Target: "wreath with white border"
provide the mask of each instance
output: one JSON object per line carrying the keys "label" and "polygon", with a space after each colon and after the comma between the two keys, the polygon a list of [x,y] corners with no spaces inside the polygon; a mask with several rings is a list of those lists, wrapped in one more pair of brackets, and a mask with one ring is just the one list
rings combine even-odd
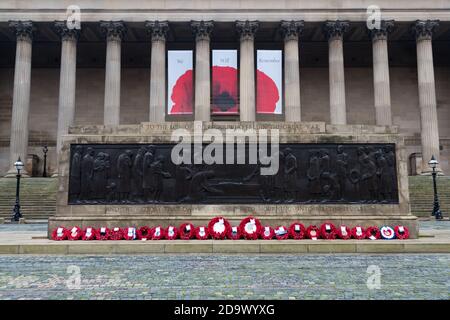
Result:
{"label": "wreath with white border", "polygon": [[386,240],[390,240],[395,239],[395,232],[393,228],[389,226],[382,226],[380,229],[381,238]]}

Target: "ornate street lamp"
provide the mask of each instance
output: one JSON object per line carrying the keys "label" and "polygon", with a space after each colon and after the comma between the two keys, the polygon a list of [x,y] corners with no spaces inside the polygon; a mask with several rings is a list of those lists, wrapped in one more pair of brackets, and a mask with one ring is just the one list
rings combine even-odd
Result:
{"label": "ornate street lamp", "polygon": [[43,172],[43,177],[47,177],[47,155],[48,149],[47,145],[45,145],[42,150],[44,155]]}
{"label": "ornate street lamp", "polygon": [[15,205],[13,211],[13,215],[11,219],[12,222],[18,222],[22,216],[21,212],[20,211],[20,203],[19,198],[20,186],[21,170],[23,169],[24,165],[20,158],[20,156],[17,161],[14,164],[15,168],[17,169],[17,173],[16,177],[17,181],[16,186],[16,198]]}
{"label": "ornate street lamp", "polygon": [[440,209],[440,207],[437,190],[436,178],[437,174],[436,172],[436,168],[439,163],[433,155],[431,159],[428,164],[432,169],[433,184],[434,190],[434,202],[432,216],[435,216],[436,220],[440,220],[443,219],[442,213]]}

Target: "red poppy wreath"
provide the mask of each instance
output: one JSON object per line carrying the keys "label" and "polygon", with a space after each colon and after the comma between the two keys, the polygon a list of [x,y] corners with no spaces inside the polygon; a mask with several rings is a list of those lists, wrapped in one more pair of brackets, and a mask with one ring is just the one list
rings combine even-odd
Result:
{"label": "red poppy wreath", "polygon": [[263,226],[265,227],[261,227],[261,232],[260,237],[264,240],[272,240],[274,238],[275,234],[275,232],[273,228],[269,226]]}
{"label": "red poppy wreath", "polygon": [[227,235],[231,227],[228,221],[224,218],[220,216],[212,219],[210,221],[208,225],[208,231],[210,235],[213,239],[224,239]]}
{"label": "red poppy wreath", "polygon": [[141,226],[137,231],[137,238],[140,240],[146,240],[151,239],[152,235],[151,234],[151,228],[147,226]]}
{"label": "red poppy wreath", "polygon": [[409,237],[409,231],[407,227],[405,226],[401,226],[401,225],[399,226],[395,226],[394,228],[395,234],[397,239],[408,239]]}
{"label": "red poppy wreath", "polygon": [[182,223],[184,224],[180,225],[179,231],[179,235],[180,239],[187,240],[191,239],[195,237],[195,228],[193,224],[191,223]]}
{"label": "red poppy wreath", "polygon": [[289,236],[289,231],[287,227],[283,226],[277,226],[274,231],[275,232],[275,236],[277,240],[284,240],[288,238]]}
{"label": "red poppy wreath", "polygon": [[305,238],[305,236],[306,230],[304,225],[298,222],[293,222],[289,228],[289,234],[290,238],[298,240],[301,239]]}
{"label": "red poppy wreath", "polygon": [[67,230],[68,232],[68,240],[79,240],[82,238],[83,234],[83,233],[82,229],[77,226],[75,226]]}
{"label": "red poppy wreath", "polygon": [[92,227],[86,227],[84,231],[83,232],[82,240],[93,240],[97,239],[97,230]]}
{"label": "red poppy wreath", "polygon": [[199,240],[205,240],[209,238],[209,235],[208,228],[204,226],[200,226],[195,229],[195,237]]}
{"label": "red poppy wreath", "polygon": [[57,241],[66,240],[67,240],[69,231],[65,228],[61,226],[56,228],[55,228],[52,233],[52,239]]}
{"label": "red poppy wreath", "polygon": [[333,223],[328,222],[326,222],[322,224],[320,228],[320,234],[321,238],[326,239],[335,239],[337,235],[336,232],[336,228]]}
{"label": "red poppy wreath", "polygon": [[250,216],[243,219],[240,224],[239,227],[245,239],[249,240],[253,240],[258,239],[258,237],[260,233],[261,224],[259,220],[251,216]]}

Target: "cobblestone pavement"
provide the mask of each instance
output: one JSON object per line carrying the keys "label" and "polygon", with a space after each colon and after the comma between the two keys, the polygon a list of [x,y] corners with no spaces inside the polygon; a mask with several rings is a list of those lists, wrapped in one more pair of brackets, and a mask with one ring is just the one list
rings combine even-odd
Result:
{"label": "cobblestone pavement", "polygon": [[[431,255],[404,255],[282,255],[204,255],[96,256],[0,256],[0,299],[449,299],[450,285],[450,254]],[[380,274],[380,289],[377,289],[377,270]]]}

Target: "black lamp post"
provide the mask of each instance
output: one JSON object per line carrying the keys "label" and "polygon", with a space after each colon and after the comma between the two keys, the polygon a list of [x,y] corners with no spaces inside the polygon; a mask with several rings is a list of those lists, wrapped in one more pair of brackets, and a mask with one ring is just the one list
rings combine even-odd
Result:
{"label": "black lamp post", "polygon": [[436,177],[437,176],[436,169],[438,162],[434,156],[434,154],[428,164],[432,169],[433,184],[434,190],[434,200],[432,216],[435,216],[436,220],[440,220],[443,219],[442,213],[440,209],[440,207],[437,190]]}
{"label": "black lamp post", "polygon": [[24,165],[20,158],[20,156],[17,161],[14,164],[17,170],[17,174],[16,176],[17,180],[16,187],[16,198],[15,205],[13,211],[13,215],[11,219],[12,222],[18,222],[22,216],[21,212],[20,211],[20,202],[19,198],[20,188],[20,181],[21,175],[20,171],[23,169]]}
{"label": "black lamp post", "polygon": [[46,165],[47,167],[46,161],[47,163],[47,156],[48,148],[46,144],[43,148],[44,159],[43,168],[43,177],[47,177],[47,172]]}

